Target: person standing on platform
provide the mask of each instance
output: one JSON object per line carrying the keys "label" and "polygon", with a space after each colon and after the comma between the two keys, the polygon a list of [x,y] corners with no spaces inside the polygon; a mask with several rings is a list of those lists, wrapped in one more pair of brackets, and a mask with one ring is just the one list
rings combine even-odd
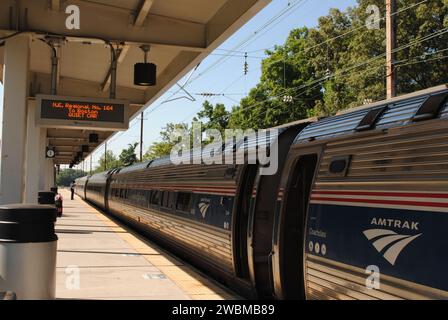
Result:
{"label": "person standing on platform", "polygon": [[75,184],[75,181],[72,181],[70,184],[71,196],[71,200],[74,200]]}

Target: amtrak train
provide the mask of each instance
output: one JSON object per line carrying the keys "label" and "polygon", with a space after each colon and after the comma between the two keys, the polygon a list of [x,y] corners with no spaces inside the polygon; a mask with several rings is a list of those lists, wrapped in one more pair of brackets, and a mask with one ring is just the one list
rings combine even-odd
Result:
{"label": "amtrak train", "polygon": [[[76,194],[136,228],[155,241],[245,296],[260,299],[448,299],[448,253],[448,239],[444,236],[448,226],[448,86],[444,85],[345,111],[332,117],[304,120],[278,128],[278,169],[275,175],[261,175],[262,164],[196,164],[174,165],[167,157],[81,178],[76,181]],[[253,142],[250,137],[241,142],[250,149]]]}

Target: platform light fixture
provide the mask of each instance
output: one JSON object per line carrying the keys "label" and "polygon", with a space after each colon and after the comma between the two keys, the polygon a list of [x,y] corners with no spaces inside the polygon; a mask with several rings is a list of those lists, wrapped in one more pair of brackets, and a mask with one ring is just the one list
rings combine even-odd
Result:
{"label": "platform light fixture", "polygon": [[144,63],[136,63],[134,66],[134,84],[138,86],[156,86],[157,66],[152,63],[148,63],[148,53],[150,50],[150,46],[144,45],[139,47],[144,53]]}
{"label": "platform light fixture", "polygon": [[98,134],[94,133],[90,133],[92,134],[89,134],[89,143],[98,143],[99,139]]}

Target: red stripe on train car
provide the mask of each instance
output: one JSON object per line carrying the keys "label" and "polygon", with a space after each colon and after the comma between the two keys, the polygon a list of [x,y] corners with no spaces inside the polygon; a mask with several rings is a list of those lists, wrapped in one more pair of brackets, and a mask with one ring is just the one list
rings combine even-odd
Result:
{"label": "red stripe on train car", "polygon": [[352,203],[366,203],[373,204],[396,205],[408,206],[429,207],[435,207],[448,208],[448,203],[423,202],[417,201],[392,200],[386,200],[364,199],[351,199],[343,198],[321,197],[316,197],[312,196],[310,200],[321,201],[341,202]]}
{"label": "red stripe on train car", "polygon": [[350,195],[357,196],[355,195],[366,196],[370,196],[393,197],[412,197],[429,198],[444,199],[448,199],[448,193],[433,193],[411,192],[397,192],[391,191],[392,192],[371,191],[328,191],[313,191],[311,195]]}

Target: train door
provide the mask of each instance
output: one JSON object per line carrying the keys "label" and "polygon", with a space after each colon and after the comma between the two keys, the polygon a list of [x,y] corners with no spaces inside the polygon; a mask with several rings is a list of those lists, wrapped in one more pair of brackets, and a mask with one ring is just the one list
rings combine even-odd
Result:
{"label": "train door", "polygon": [[236,274],[240,278],[247,280],[249,280],[249,272],[248,259],[247,244],[248,234],[247,236],[248,224],[248,218],[250,210],[253,188],[254,182],[258,168],[256,165],[249,165],[245,167],[239,180],[242,184],[239,186],[239,190],[236,209],[234,212],[234,216],[232,230],[233,248],[234,254],[233,256]]}
{"label": "train door", "polygon": [[314,152],[308,152],[297,154],[292,153],[284,171],[278,201],[278,209],[276,213],[273,238],[273,258],[272,271],[274,279],[274,288],[276,297],[280,299],[305,299],[304,280],[304,244],[306,219],[309,203],[310,193],[315,175],[317,166],[321,152],[321,148],[317,148]]}
{"label": "train door", "polygon": [[110,195],[111,189],[111,181],[113,174],[115,171],[116,170],[112,170],[107,176],[106,181],[104,195],[104,207],[106,212],[109,212],[109,201],[111,194]]}

